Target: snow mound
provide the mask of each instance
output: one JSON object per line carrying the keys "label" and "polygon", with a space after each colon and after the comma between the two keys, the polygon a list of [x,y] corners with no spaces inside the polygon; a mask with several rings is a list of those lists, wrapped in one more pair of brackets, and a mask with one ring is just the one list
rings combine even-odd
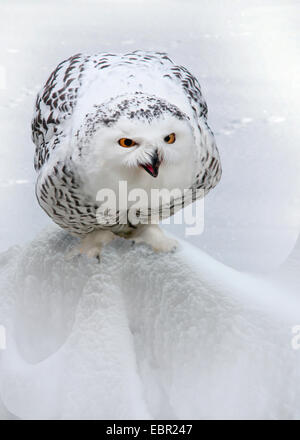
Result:
{"label": "snow mound", "polygon": [[299,416],[300,388],[298,377],[300,354],[291,347],[291,327],[297,324],[297,309],[294,302],[284,300],[284,293],[270,281],[238,272],[219,263],[192,246],[183,242],[175,254],[157,255],[144,245],[133,246],[121,238],[107,246],[103,253],[101,264],[81,256],[69,261],[64,257],[77,240],[54,227],[23,247],[15,247],[0,255],[0,324],[6,328],[6,349],[0,351],[0,418],[43,419],[73,419],[230,418],[295,418]]}

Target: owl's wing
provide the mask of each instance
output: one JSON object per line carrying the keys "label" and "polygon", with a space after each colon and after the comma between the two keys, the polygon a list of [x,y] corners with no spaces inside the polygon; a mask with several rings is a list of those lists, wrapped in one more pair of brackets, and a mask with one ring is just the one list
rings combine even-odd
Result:
{"label": "owl's wing", "polygon": [[[168,71],[164,76],[174,80],[175,79],[182,89],[191,107],[191,122],[194,129],[194,133],[196,141],[196,159],[195,174],[191,188],[193,192],[197,190],[202,190],[203,196],[219,182],[222,172],[219,154],[213,133],[207,123],[207,114],[208,110],[207,105],[201,91],[200,85],[196,77],[188,71],[185,67],[175,65],[171,62],[174,65],[170,65]],[[197,196],[192,196],[197,198],[201,197],[201,191],[198,191]]]}
{"label": "owl's wing", "polygon": [[37,171],[48,158],[50,153],[50,148],[55,148],[65,134],[65,123],[71,116],[77,100],[78,91],[82,84],[82,78],[85,67],[86,59],[81,54],[77,54],[60,63],[52,73],[44,86],[37,96],[32,123],[32,139],[36,147],[34,164]]}
{"label": "owl's wing", "polygon": [[207,118],[207,105],[204,98],[202,94],[200,85],[196,77],[188,71],[185,67],[181,66],[174,65],[170,69],[173,75],[179,82],[186,96],[190,103],[192,109],[194,113],[196,119],[203,118]]}
{"label": "owl's wing", "polygon": [[51,153],[51,149],[55,149],[58,144],[70,133],[71,128],[69,121],[75,109],[79,97],[83,95],[87,87],[97,75],[96,66],[98,71],[103,67],[101,63],[106,63],[107,58],[101,57],[101,53],[97,58],[89,55],[77,54],[60,63],[52,73],[44,86],[37,96],[32,123],[32,137],[33,141],[36,146],[35,157],[35,169],[40,169]]}

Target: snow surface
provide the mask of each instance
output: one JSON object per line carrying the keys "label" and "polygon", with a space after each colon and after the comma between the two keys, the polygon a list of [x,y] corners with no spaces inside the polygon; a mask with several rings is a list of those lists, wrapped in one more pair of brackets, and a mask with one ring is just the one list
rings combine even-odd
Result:
{"label": "snow surface", "polygon": [[27,245],[13,248],[1,255],[0,278],[0,320],[7,329],[7,349],[1,352],[0,365],[0,394],[3,410],[2,418],[17,417],[24,419],[49,418],[77,419],[82,418],[128,419],[135,418],[271,418],[299,418],[300,392],[299,372],[300,364],[299,351],[291,349],[292,327],[299,322],[299,299],[290,297],[286,302],[286,291],[277,287],[269,280],[240,273],[216,261],[189,244],[182,242],[176,254],[157,255],[144,245],[133,246],[121,238],[106,247],[100,264],[81,256],[67,262],[65,255],[77,241],[54,226]]}
{"label": "snow surface", "polygon": [[[7,350],[0,350],[0,419],[31,418],[299,418],[300,398],[299,372],[300,350],[292,350],[292,327],[300,325],[299,288],[300,160],[299,137],[300,59],[299,0],[152,0],[59,0],[1,0],[0,122],[1,138],[0,161],[0,323],[7,329]],[[190,241],[196,246],[182,242],[179,251],[170,255],[157,255],[145,246],[133,246],[121,239],[107,247],[100,265],[83,257],[66,262],[65,253],[75,241],[54,226],[37,236],[51,221],[38,206],[34,193],[33,147],[30,137],[30,123],[35,94],[58,62],[77,52],[130,51],[138,48],[165,51],[177,62],[186,66],[199,78],[209,109],[209,122],[215,133],[223,164],[223,179],[205,200],[205,227],[202,235],[187,238],[182,225],[164,226],[174,234]]]}

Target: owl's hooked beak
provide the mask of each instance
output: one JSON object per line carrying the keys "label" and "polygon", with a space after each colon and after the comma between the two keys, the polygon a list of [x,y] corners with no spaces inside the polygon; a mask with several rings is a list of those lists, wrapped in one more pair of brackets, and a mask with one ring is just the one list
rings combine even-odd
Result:
{"label": "owl's hooked beak", "polygon": [[159,167],[161,162],[158,154],[158,150],[155,150],[151,156],[151,161],[145,164],[140,164],[140,166],[144,168],[152,177],[157,177],[158,175]]}

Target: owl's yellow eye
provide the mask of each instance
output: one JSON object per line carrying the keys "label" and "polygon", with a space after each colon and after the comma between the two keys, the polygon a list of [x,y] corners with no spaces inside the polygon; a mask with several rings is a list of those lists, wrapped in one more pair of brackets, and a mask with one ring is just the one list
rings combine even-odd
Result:
{"label": "owl's yellow eye", "polygon": [[136,145],[136,141],[135,143],[132,139],[126,138],[120,138],[118,142],[120,146],[127,148],[131,147],[135,145]]}
{"label": "owl's yellow eye", "polygon": [[175,142],[176,138],[175,133],[172,133],[170,134],[164,138],[164,141],[169,144],[173,144]]}

